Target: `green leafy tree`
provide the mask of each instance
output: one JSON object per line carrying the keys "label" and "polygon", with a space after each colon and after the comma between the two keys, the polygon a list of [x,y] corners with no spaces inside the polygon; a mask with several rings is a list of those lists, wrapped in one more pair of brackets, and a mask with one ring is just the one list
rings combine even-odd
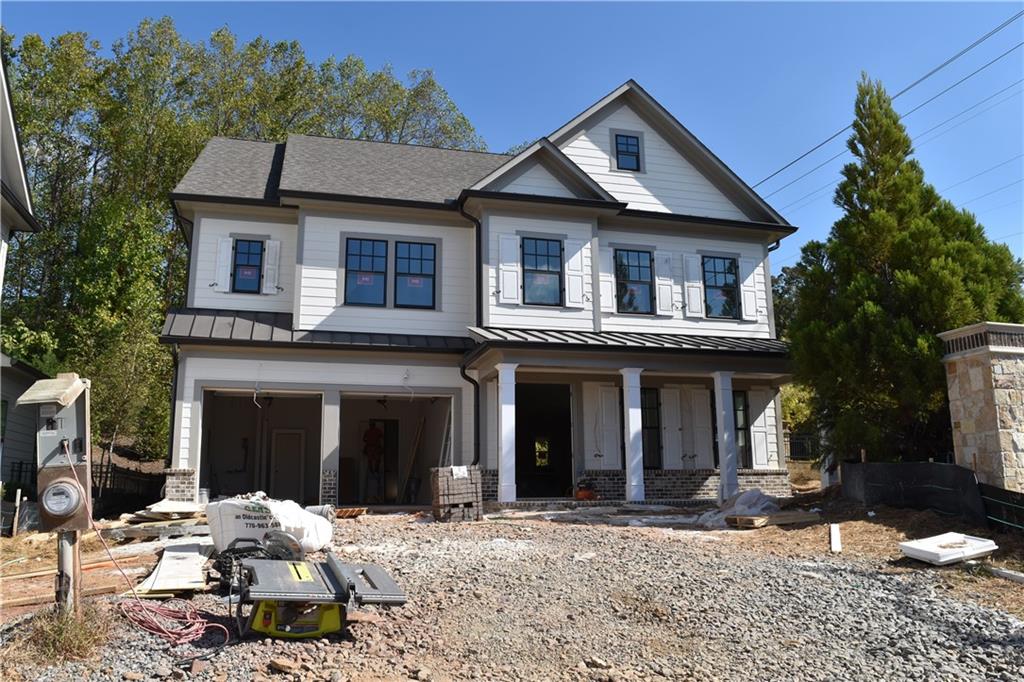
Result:
{"label": "green leafy tree", "polygon": [[5,351],[49,371],[76,371],[93,380],[94,434],[98,443],[128,442],[145,455],[159,457],[166,453],[172,363],[169,349],[157,343],[165,309],[184,303],[187,249],[174,221],[168,195],[212,135],[283,141],[289,132],[482,150],[484,143],[429,69],[414,70],[401,79],[388,66],[373,72],[357,56],[311,62],[297,41],[271,42],[261,37],[242,43],[226,28],[215,31],[206,42],[183,40],[170,19],[145,20],[110,47],[109,56],[84,33],[64,33],[47,42],[30,33],[19,41],[4,31],[0,45],[8,69],[35,209],[45,229],[34,235],[16,234],[5,274],[0,342]]}
{"label": "green leafy tree", "polygon": [[1024,298],[1021,291],[1022,267],[1006,246],[989,242],[974,216],[940,197],[913,158],[911,141],[882,86],[864,77],[858,85],[853,132],[847,143],[856,160],[845,166],[833,200],[845,213],[833,226],[827,241],[806,244],[799,267],[795,312],[789,330],[797,380],[812,388],[815,417],[828,429],[830,444],[839,456],[852,456],[864,447],[873,459],[921,459],[951,450],[950,427],[939,332],[981,320],[1024,321]]}

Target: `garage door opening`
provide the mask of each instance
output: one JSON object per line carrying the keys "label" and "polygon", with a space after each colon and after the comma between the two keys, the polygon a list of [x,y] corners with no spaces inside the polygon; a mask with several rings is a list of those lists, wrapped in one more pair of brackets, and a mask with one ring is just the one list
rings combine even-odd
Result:
{"label": "garage door opening", "polygon": [[200,487],[209,488],[211,498],[263,490],[273,498],[293,500],[303,505],[319,503],[322,397],[318,394],[245,393],[225,391],[205,391],[203,403],[203,438],[200,474]]}
{"label": "garage door opening", "polygon": [[450,464],[451,443],[452,401],[451,396],[367,395],[343,395],[341,402],[341,452],[339,478],[339,505],[430,505],[430,468]]}

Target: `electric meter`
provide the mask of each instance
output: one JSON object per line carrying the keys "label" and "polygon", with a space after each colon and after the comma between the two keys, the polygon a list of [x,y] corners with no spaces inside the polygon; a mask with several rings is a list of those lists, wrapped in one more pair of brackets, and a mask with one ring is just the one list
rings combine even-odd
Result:
{"label": "electric meter", "polygon": [[80,508],[82,501],[82,495],[78,484],[70,479],[56,481],[43,491],[40,501],[45,513],[57,517],[67,517],[72,515]]}

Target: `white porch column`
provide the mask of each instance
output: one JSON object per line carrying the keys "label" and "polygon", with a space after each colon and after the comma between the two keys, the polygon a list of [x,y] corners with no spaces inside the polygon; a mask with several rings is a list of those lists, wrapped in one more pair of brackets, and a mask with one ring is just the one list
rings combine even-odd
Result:
{"label": "white porch column", "polygon": [[625,448],[626,478],[626,501],[637,502],[645,500],[643,453],[640,375],[643,369],[635,368],[625,368],[620,370],[623,378],[623,432]]}
{"label": "white porch column", "polygon": [[498,375],[498,433],[499,437],[498,450],[498,502],[516,502],[516,416],[515,397],[516,393],[515,372],[518,365],[514,363],[500,363],[495,365]]}
{"label": "white porch column", "polygon": [[739,489],[737,469],[738,452],[735,436],[735,421],[732,382],[732,372],[713,372],[715,402],[720,476],[719,499],[720,503],[737,493]]}

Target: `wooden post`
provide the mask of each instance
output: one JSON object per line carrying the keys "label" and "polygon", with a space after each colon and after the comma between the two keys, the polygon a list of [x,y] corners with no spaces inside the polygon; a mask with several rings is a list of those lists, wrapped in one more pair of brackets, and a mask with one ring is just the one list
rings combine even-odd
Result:
{"label": "wooden post", "polygon": [[78,531],[59,531],[58,536],[58,570],[56,578],[56,597],[58,609],[63,613],[75,614],[78,610],[78,604],[81,585],[81,561]]}
{"label": "wooden post", "polygon": [[22,499],[22,489],[18,488],[16,492],[15,509],[13,517],[11,537],[17,536],[18,530],[20,510]]}

